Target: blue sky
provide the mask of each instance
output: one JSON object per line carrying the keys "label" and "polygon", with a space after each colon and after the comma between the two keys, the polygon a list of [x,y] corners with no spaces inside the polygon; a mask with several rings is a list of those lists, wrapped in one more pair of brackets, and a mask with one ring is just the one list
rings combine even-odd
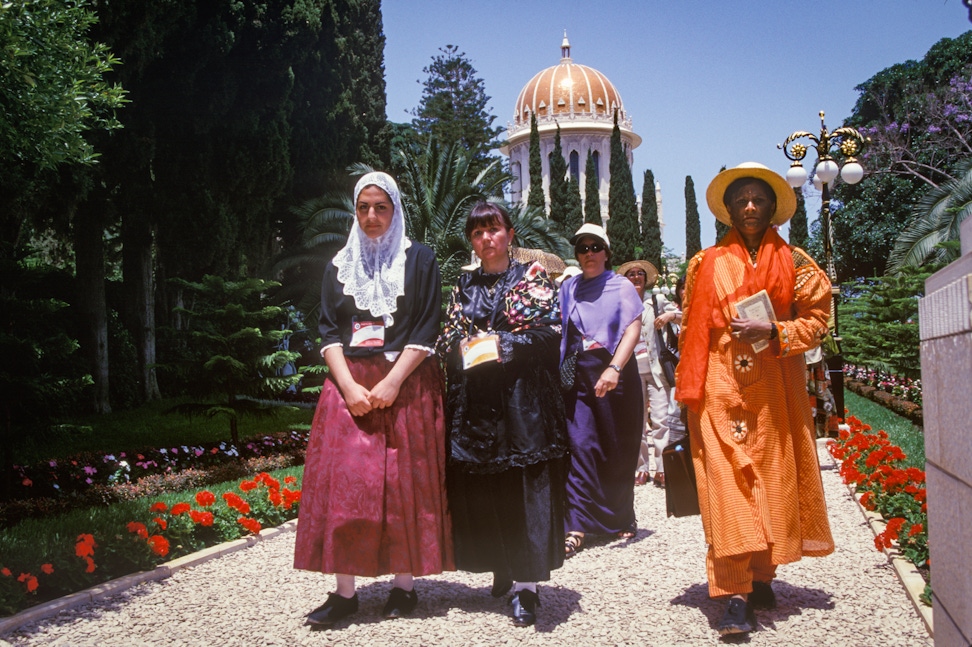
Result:
{"label": "blue sky", "polygon": [[[452,43],[466,54],[484,82],[496,126],[510,122],[517,93],[540,70],[559,63],[563,30],[567,30],[574,62],[600,70],[615,84],[643,142],[634,152],[633,176],[640,195],[644,170],[650,168],[662,187],[665,245],[679,253],[684,252],[685,209],[684,188],[686,175],[693,178],[701,215],[703,247],[714,243],[714,221],[705,204],[704,190],[722,165],[733,166],[745,161],[758,161],[784,174],[790,163],[776,147],[794,130],[819,131],[818,111],[826,111],[828,128],[838,127],[851,112],[859,94],[853,88],[888,66],[921,57],[941,38],[957,36],[972,28],[962,0],[724,0],[556,1],[385,0],[382,4],[386,50],[387,116],[394,121],[411,121],[408,112],[419,104],[426,68],[439,48]],[[820,201],[808,203],[812,220]]]}

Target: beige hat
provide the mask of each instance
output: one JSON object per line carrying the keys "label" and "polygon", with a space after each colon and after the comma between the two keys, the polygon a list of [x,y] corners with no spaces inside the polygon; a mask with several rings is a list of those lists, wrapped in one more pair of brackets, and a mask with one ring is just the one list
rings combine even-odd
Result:
{"label": "beige hat", "polygon": [[581,226],[570,240],[571,245],[575,245],[579,239],[585,236],[589,236],[600,239],[610,250],[610,243],[606,231],[602,226],[591,223],[586,223]]}
{"label": "beige hat", "polygon": [[658,275],[658,271],[652,263],[644,260],[635,260],[624,263],[620,266],[616,273],[621,276],[625,276],[629,270],[637,268],[642,269],[646,275],[645,287],[651,287],[655,284]]}
{"label": "beige hat", "polygon": [[771,219],[771,225],[780,225],[788,221],[795,212],[797,203],[794,191],[782,176],[761,164],[753,162],[745,162],[734,168],[722,171],[712,180],[706,191],[706,198],[709,208],[719,221],[731,226],[731,217],[724,202],[724,197],[726,190],[732,182],[738,179],[748,177],[760,179],[768,183],[774,192],[776,199],[776,210]]}
{"label": "beige hat", "polygon": [[582,272],[579,267],[572,265],[568,265],[561,274],[554,279],[555,283],[560,285],[567,279],[573,276],[581,274]]}

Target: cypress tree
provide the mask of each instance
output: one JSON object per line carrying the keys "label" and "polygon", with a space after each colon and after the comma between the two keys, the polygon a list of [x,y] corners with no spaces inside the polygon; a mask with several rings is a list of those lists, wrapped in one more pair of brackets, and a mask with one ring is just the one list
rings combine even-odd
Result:
{"label": "cypress tree", "polygon": [[720,240],[730,231],[731,227],[730,225],[727,225],[716,219],[715,221],[716,241]]}
{"label": "cypress tree", "polygon": [[[732,226],[723,223],[717,219],[715,219],[716,242],[720,241],[730,230]],[[726,166],[724,165],[720,168],[719,173],[720,173],[726,170]]]}
{"label": "cypress tree", "polygon": [[633,183],[630,170],[621,139],[617,111],[615,111],[613,132],[611,138],[611,147],[610,170],[608,235],[611,240],[612,259],[616,265],[635,259],[636,246],[639,240],[638,219]]}
{"label": "cypress tree", "polygon": [[550,182],[549,186],[550,198],[550,210],[549,217],[554,223],[555,228],[562,233],[566,233],[565,219],[566,219],[567,164],[564,158],[561,143],[561,131],[558,123],[556,130],[553,151],[550,161]]}
{"label": "cypress tree", "polygon": [[540,151],[540,144],[538,127],[535,113],[531,113],[531,124],[529,158],[529,176],[530,182],[527,206],[537,209],[546,216],[546,202],[542,185],[542,163]]}
{"label": "cypress tree", "polygon": [[642,251],[641,258],[651,263],[660,270],[662,258],[662,244],[655,189],[655,182],[653,172],[649,169],[644,172],[641,215],[641,243]]}
{"label": "cypress tree", "polygon": [[794,191],[797,201],[797,205],[795,213],[789,222],[789,243],[798,247],[805,249],[808,242],[809,236],[806,210],[802,187],[797,187]]}
{"label": "cypress tree", "polygon": [[599,225],[603,225],[603,221],[600,209],[600,199],[598,181],[598,176],[594,159],[593,152],[589,150],[586,162],[585,173],[585,189],[584,216],[585,222]]}
{"label": "cypress tree", "polygon": [[690,259],[702,249],[701,243],[700,220],[694,185],[691,176],[686,176],[685,187],[686,219],[686,259]]}
{"label": "cypress tree", "polygon": [[568,177],[566,191],[565,214],[564,224],[565,234],[568,239],[581,227],[584,222],[582,203],[581,199],[579,181]]}

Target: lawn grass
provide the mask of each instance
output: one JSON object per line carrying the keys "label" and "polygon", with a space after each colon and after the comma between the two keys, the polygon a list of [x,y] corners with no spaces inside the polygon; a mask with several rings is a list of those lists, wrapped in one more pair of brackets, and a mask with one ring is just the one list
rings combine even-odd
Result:
{"label": "lawn grass", "polygon": [[[190,419],[178,414],[166,414],[165,411],[182,402],[189,402],[189,397],[151,402],[135,409],[97,416],[80,416],[47,430],[33,430],[12,447],[16,463],[30,463],[55,458],[62,458],[81,452],[113,452],[143,447],[164,447],[230,440],[229,424],[225,417],[195,417]],[[241,439],[262,436],[292,429],[308,429],[313,416],[313,409],[282,406],[274,408],[274,414],[266,417],[245,417],[240,419],[239,430]]]}
{"label": "lawn grass", "polygon": [[923,431],[906,418],[902,417],[874,402],[845,389],[844,393],[845,401],[845,406],[849,413],[870,426],[873,431],[883,430],[887,432],[891,442],[901,448],[907,456],[905,465],[916,467],[923,470],[925,466],[925,459],[924,436]]}

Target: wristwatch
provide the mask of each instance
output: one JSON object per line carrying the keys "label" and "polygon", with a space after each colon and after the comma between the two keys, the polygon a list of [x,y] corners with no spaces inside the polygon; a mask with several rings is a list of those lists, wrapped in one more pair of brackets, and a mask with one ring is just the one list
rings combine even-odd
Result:
{"label": "wristwatch", "polygon": [[613,369],[616,371],[620,374],[622,372],[622,368],[619,365],[615,364],[611,364],[607,367]]}
{"label": "wristwatch", "polygon": [[775,339],[778,335],[778,331],[776,325],[772,323],[772,327],[770,331],[768,339],[771,340]]}

